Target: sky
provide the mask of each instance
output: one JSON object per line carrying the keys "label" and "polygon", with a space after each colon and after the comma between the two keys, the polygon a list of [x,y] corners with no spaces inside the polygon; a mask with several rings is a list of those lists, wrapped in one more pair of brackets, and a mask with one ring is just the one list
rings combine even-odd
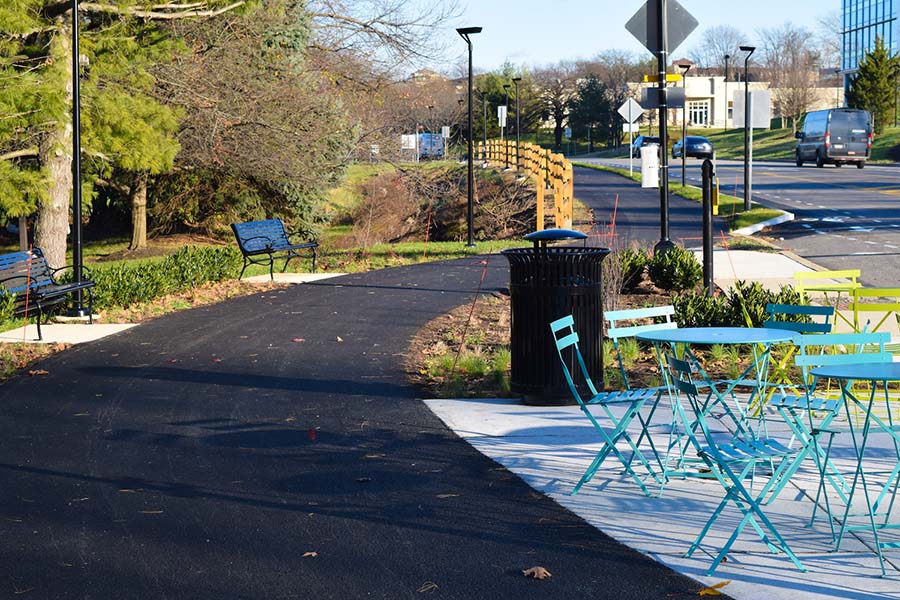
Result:
{"label": "sky", "polygon": [[[590,58],[604,50],[617,49],[640,53],[649,58],[650,54],[625,28],[625,24],[646,0],[461,0],[462,15],[454,26],[480,26],[484,28],[481,34],[473,36],[473,66],[476,71],[491,71],[508,61],[515,65],[543,66],[580,58]],[[699,44],[703,29],[717,25],[730,25],[748,34],[750,45],[757,43],[756,30],[775,27],[788,22],[815,30],[820,17],[840,7],[840,0],[677,0],[699,23],[698,27],[671,55],[673,59],[684,57],[690,48]],[[466,45],[457,38],[463,54]]]}

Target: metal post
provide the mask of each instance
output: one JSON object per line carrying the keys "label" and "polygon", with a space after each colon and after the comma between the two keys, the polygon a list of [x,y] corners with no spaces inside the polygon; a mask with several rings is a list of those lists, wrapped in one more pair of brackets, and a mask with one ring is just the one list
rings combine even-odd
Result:
{"label": "metal post", "polygon": [[487,163],[487,110],[486,97],[484,91],[482,91],[481,96],[483,108],[483,136],[482,159],[482,163]]}
{"label": "metal post", "polygon": [[[79,11],[78,0],[72,0],[72,35],[73,39],[72,50],[73,80],[73,157],[72,161],[73,183],[73,223],[72,232],[73,254],[73,273],[75,283],[81,283],[83,270],[81,225],[82,217],[81,171],[80,82],[80,58],[78,16]],[[86,316],[83,306],[83,296],[81,290],[77,290],[73,297],[73,306],[69,316],[81,317]]]}
{"label": "metal post", "polygon": [[678,65],[683,71],[683,86],[685,93],[682,115],[682,187],[686,186],[686,107],[687,103],[686,84],[686,77],[691,68],[690,64],[683,63]]}
{"label": "metal post", "polygon": [[515,86],[516,114],[516,151],[515,155],[516,161],[516,171],[518,172],[519,168],[520,154],[520,116],[519,93],[519,82],[521,81],[521,77],[514,77],[512,80]]}
{"label": "metal post", "polygon": [[658,84],[660,99],[659,114],[660,164],[660,239],[653,250],[657,253],[663,253],[675,246],[669,239],[668,174],[667,100],[666,91],[666,69],[668,61],[667,0],[657,0],[659,4],[658,19],[658,45],[659,49],[658,58]]}
{"label": "metal post", "polygon": [[746,52],[744,74],[745,91],[744,110],[744,211],[749,211],[751,208],[751,199],[752,187],[750,163],[751,163],[751,135],[750,130],[751,126],[750,109],[749,76],[749,60],[756,47],[748,46],[740,46],[740,50]]}
{"label": "metal post", "polygon": [[468,168],[467,179],[467,247],[475,246],[473,239],[474,235],[473,220],[474,200],[474,175],[473,152],[473,76],[472,45],[469,35],[481,33],[482,27],[457,28],[458,34],[466,41],[468,49],[468,123],[467,146],[467,164]]}
{"label": "metal post", "polygon": [[[507,133],[505,142],[504,146],[505,152],[505,162],[506,168],[509,168],[510,163],[509,156],[509,134],[508,127],[506,133]],[[503,87],[505,91],[506,97],[505,101],[506,109],[506,115],[504,121],[504,126],[508,120],[509,94],[510,84],[504,84]]]}
{"label": "metal post", "polygon": [[711,159],[705,159],[702,165],[702,215],[703,259],[703,279],[706,296],[713,296],[713,241],[712,218],[712,185],[714,174],[713,165]]}
{"label": "metal post", "polygon": [[728,130],[728,103],[729,101],[728,90],[729,70],[728,70],[730,54],[724,55],[725,65],[725,77],[724,81],[725,99],[725,108],[724,127],[724,131],[727,132]]}

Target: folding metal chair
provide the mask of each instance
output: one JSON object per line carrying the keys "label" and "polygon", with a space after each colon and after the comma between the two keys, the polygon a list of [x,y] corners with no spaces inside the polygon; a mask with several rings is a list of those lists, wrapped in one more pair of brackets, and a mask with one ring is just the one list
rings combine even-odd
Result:
{"label": "folding metal chair", "polygon": [[[701,545],[702,541],[730,503],[739,509],[743,516],[723,546],[715,557],[706,575],[711,576],[730,550],[737,538],[748,524],[755,530],[765,544],[773,553],[784,552],[801,572],[806,570],[777,529],[763,511],[761,502],[773,489],[791,463],[790,458],[797,453],[778,441],[765,437],[746,438],[739,433],[730,435],[723,442],[710,430],[705,413],[705,403],[699,399],[697,389],[692,380],[690,358],[684,361],[667,354],[666,365],[674,388],[696,414],[698,427],[692,432],[691,439],[698,453],[725,491],[725,495],[685,555],[688,559]],[[775,464],[774,471],[768,482],[756,493],[744,483],[749,480],[752,487],[757,465]]]}
{"label": "folding metal chair", "polygon": [[[574,318],[570,315],[552,322],[550,326],[565,377],[572,394],[583,412],[599,434],[604,444],[570,494],[575,495],[584,484],[591,480],[608,455],[614,455],[622,464],[626,473],[631,476],[647,496],[651,495],[641,476],[631,466],[634,460],[645,468],[649,476],[659,483],[659,476],[628,433],[627,428],[635,419],[646,402],[655,398],[659,391],[652,389],[599,392],[593,383],[578,345],[579,338],[574,329]],[[606,429],[589,409],[593,406],[599,407],[612,425]],[[573,372],[580,376],[589,393],[588,397],[583,396],[575,382]],[[626,457],[615,445],[621,441],[626,442],[630,449],[630,457]],[[578,371],[573,367],[577,361]]]}
{"label": "folding metal chair", "polygon": [[[769,316],[763,324],[764,327],[794,331],[801,334],[831,333],[833,326],[831,320],[835,313],[834,306],[775,304],[769,303],[766,307],[766,311]],[[805,381],[795,385],[791,378],[791,369],[798,345],[792,344],[786,346],[785,354],[771,361],[769,383],[773,386],[790,386],[791,391],[795,394],[802,394],[805,390]],[[770,387],[768,395],[771,396],[776,388]]]}
{"label": "folding metal chair", "polygon": [[801,295],[816,292],[821,294],[826,304],[832,305],[835,309],[835,318],[842,321],[853,328],[852,320],[840,312],[839,308],[842,301],[842,296],[850,296],[853,290],[862,286],[857,280],[861,275],[861,269],[845,269],[843,270],[808,271],[795,272],[794,277],[797,283],[795,288]]}
{"label": "folding metal chair", "polygon": [[[784,486],[791,475],[798,469],[805,458],[811,456],[815,460],[820,478],[810,525],[816,520],[820,500],[825,502],[825,510],[834,539],[834,523],[826,483],[834,490],[839,500],[846,505],[849,500],[850,486],[830,459],[831,441],[840,430],[831,428],[832,421],[837,417],[842,406],[841,396],[817,390],[818,379],[809,373],[815,367],[846,364],[859,364],[889,362],[891,358],[884,345],[891,340],[887,332],[869,333],[835,333],[799,335],[795,340],[798,348],[794,362],[802,371],[803,390],[801,394],[786,393],[786,386],[779,386],[779,391],[772,395],[769,406],[775,409],[781,414],[797,442],[798,450],[792,464],[786,471],[780,486]],[[823,434],[830,436],[824,449],[819,439]]]}

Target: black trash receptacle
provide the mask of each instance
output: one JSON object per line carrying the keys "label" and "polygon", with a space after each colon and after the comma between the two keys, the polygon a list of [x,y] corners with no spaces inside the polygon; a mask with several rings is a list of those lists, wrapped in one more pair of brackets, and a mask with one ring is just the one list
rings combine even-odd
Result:
{"label": "black trash receptacle", "polygon": [[[524,403],[534,405],[558,405],[575,403],[561,369],[549,323],[572,313],[579,334],[580,346],[588,371],[596,385],[602,385],[602,261],[611,251],[607,248],[573,247],[547,247],[547,242],[571,239],[587,239],[584,233],[568,230],[545,230],[530,234],[524,238],[534,242],[534,247],[502,250],[510,265],[511,321],[511,391],[523,395]],[[587,389],[580,372],[576,376],[576,385],[587,394]]]}

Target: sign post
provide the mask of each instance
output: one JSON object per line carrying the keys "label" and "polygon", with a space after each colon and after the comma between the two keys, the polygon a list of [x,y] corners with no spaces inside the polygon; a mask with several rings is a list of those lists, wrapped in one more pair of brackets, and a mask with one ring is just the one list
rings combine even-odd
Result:
{"label": "sign post", "polygon": [[668,237],[668,178],[667,91],[666,87],[668,58],[669,51],[678,47],[698,25],[696,19],[681,6],[677,0],[648,0],[626,24],[626,29],[657,57],[658,75],[659,121],[661,170],[660,191],[660,239],[654,251],[662,254],[674,246]]}
{"label": "sign post", "polygon": [[633,133],[634,129],[633,125],[642,115],[644,111],[642,107],[633,99],[630,98],[618,108],[618,112],[627,122],[627,129],[629,133],[629,175],[633,175],[633,153],[632,155]]}

